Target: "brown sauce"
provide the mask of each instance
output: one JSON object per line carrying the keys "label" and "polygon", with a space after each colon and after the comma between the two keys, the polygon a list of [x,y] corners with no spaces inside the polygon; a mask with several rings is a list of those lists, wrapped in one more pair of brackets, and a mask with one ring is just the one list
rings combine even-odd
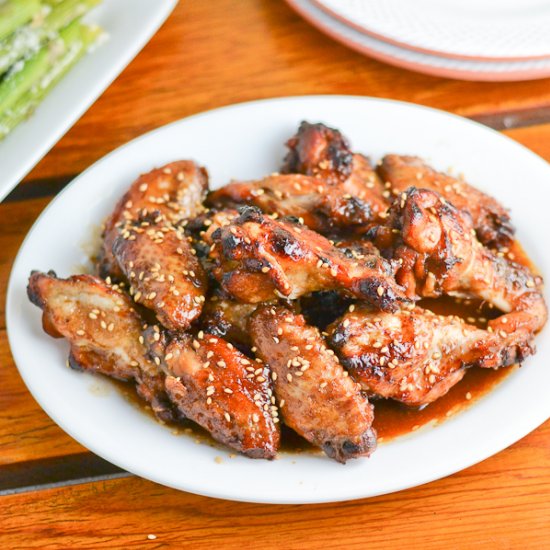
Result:
{"label": "brown sauce", "polygon": [[[476,368],[469,369],[463,379],[445,395],[422,409],[413,409],[391,400],[374,400],[375,413],[374,427],[377,431],[379,443],[385,443],[397,437],[413,432],[423,426],[439,424],[455,414],[464,410],[491,391],[518,367],[518,365],[497,370]],[[420,301],[419,305],[438,314],[451,315],[458,315],[471,324],[484,328],[488,321],[500,315],[499,311],[478,301],[444,297]],[[281,453],[297,453],[301,452],[320,453],[321,451],[310,444],[286,426],[282,426]],[[189,420],[182,423],[167,425],[174,435],[186,434],[192,436],[198,442],[215,447],[221,446],[203,429]],[[126,399],[140,410],[154,418],[151,409],[138,397],[132,384],[114,381],[115,385]],[[511,259],[530,268],[535,273],[539,272],[527,256],[519,243],[515,242],[510,249]]]}

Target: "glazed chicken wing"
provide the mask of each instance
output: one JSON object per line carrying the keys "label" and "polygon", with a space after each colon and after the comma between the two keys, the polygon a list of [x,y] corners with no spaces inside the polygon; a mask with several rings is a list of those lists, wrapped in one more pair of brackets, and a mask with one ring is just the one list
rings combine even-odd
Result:
{"label": "glazed chicken wing", "polygon": [[378,229],[377,240],[383,249],[391,240],[391,255],[401,264],[396,275],[397,279],[406,289],[410,297],[437,297],[443,294],[482,299],[506,314],[489,322],[489,328],[501,336],[506,348],[520,360],[533,352],[532,340],[547,320],[547,310],[541,289],[542,280],[527,268],[495,254],[485,247],[477,240],[470,215],[454,207],[436,192],[423,189],[410,188],[399,197],[392,207],[387,227]]}
{"label": "glazed chicken wing", "polygon": [[420,188],[429,189],[437,192],[457,208],[470,213],[479,241],[490,247],[507,246],[513,241],[514,232],[509,213],[497,200],[473,187],[464,181],[436,171],[424,163],[420,158],[411,156],[386,155],[378,169],[384,181],[389,183],[393,192],[397,195],[412,186]]}
{"label": "glazed chicken wing", "polygon": [[181,413],[204,428],[218,441],[252,458],[274,458],[279,445],[280,436],[278,411],[270,384],[269,373],[265,365],[242,354],[229,343],[218,337],[200,332],[196,338],[186,334],[167,336],[156,326],[147,329],[145,336],[153,361],[166,372],[166,390]]}
{"label": "glazed chicken wing", "polygon": [[313,177],[296,174],[281,175],[276,174],[257,181],[233,182],[210,194],[208,201],[214,207],[234,206],[241,204],[250,204],[258,207],[266,213],[275,213],[280,216],[292,216],[302,219],[305,225],[311,229],[324,234],[330,234],[336,231],[346,229],[356,232],[368,224],[372,217],[369,205],[339,187],[327,185],[324,181]]}
{"label": "glazed chicken wing", "polygon": [[205,298],[207,287],[206,275],[187,238],[181,230],[165,223],[153,213],[149,217],[140,219],[128,225],[114,241],[112,250],[120,268],[130,283],[130,291],[135,301],[154,311],[160,322],[169,330],[184,330],[200,315]]}
{"label": "glazed chicken wing", "polygon": [[251,343],[250,336],[247,327],[248,319],[252,313],[256,310],[257,304],[244,303],[233,300],[226,296],[221,292],[217,292],[206,302],[200,319],[201,325],[206,332],[222,337],[234,344],[250,347]]}
{"label": "glazed chicken wing", "polygon": [[473,366],[490,367],[507,366],[515,362],[495,334],[468,324],[456,316],[441,316],[416,306],[412,311],[404,310],[393,313],[373,312],[363,308],[353,309],[335,322],[329,329],[329,341],[346,369],[368,394],[398,400],[410,406],[418,407],[431,403],[443,395],[464,376],[466,368]]}
{"label": "glazed chicken wing", "polygon": [[275,392],[284,422],[311,443],[323,449],[328,456],[340,462],[373,453],[376,443],[376,434],[372,427],[373,410],[367,399],[360,393],[358,385],[348,377],[332,351],[326,345],[318,330],[306,325],[304,318],[283,307],[261,306],[250,320],[251,335],[259,356],[268,364],[273,374]]}
{"label": "glazed chicken wing", "polygon": [[164,376],[153,362],[146,358],[146,351],[141,334],[143,321],[133,307],[129,298],[100,279],[89,275],[78,275],[65,279],[58,279],[54,273],[33,272],[29,278],[28,292],[29,300],[43,310],[43,326],[45,331],[53,337],[65,337],[70,344],[69,364],[72,368],[105,375],[123,381],[134,381],[139,395],[149,403],[156,416],[163,421],[173,420],[178,417],[164,390]]}
{"label": "glazed chicken wing", "polygon": [[321,123],[313,124],[302,122],[296,135],[287,142],[289,150],[282,169],[283,173],[302,174],[315,177],[328,184],[327,193],[339,192],[351,198],[359,204],[364,205],[363,211],[368,214],[368,221],[377,220],[383,218],[389,205],[388,199],[390,192],[385,188],[368,158],[358,153],[352,153],[347,139],[337,130],[328,127]]}
{"label": "glazed chicken wing", "polygon": [[404,298],[402,292],[393,279],[390,265],[379,256],[373,255],[361,261],[352,260],[323,237],[301,225],[287,220],[274,220],[264,215],[254,207],[243,207],[239,216],[226,225],[218,228],[209,235],[212,242],[210,255],[214,263],[213,273],[225,291],[244,302],[253,303],[272,300],[277,297],[292,299],[315,291],[337,289],[368,302],[377,308],[393,311]]}
{"label": "glazed chicken wing", "polygon": [[286,144],[289,150],[284,161],[282,172],[300,174],[317,177],[330,184],[343,183],[350,175],[352,170],[353,156],[348,141],[340,132],[321,123],[313,124],[304,121],[300,124],[297,134],[288,140]]}
{"label": "glazed chicken wing", "polygon": [[104,277],[110,276],[118,280],[123,276],[112,254],[112,247],[122,228],[129,222],[154,211],[166,221],[174,224],[197,215],[203,210],[202,202],[205,198],[208,187],[208,176],[206,170],[191,161],[185,160],[171,163],[140,176],[120,200],[105,225],[103,233],[103,242],[99,260],[99,274]]}

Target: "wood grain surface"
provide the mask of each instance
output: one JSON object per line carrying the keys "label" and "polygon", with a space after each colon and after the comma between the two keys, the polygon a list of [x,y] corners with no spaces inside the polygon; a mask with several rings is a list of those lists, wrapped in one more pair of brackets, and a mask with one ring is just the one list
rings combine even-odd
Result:
{"label": "wood grain surface", "polygon": [[168,489],[120,472],[88,452],[54,424],[30,396],[18,374],[10,354],[5,325],[5,295],[10,269],[20,244],[37,216],[69,180],[107,152],[144,132],[187,115],[228,104],[260,98],[308,94],[352,94],[394,98],[446,109],[481,121],[504,132],[550,161],[550,80],[506,84],[462,82],[416,74],[371,60],[347,49],[310,27],[280,0],[189,0],[181,2],[161,30],[109,89],[0,206],[0,488],[0,538],[3,548],[110,548],[131,547],[315,548],[326,546],[341,548],[550,548],[550,421],[495,457],[454,475],[418,488],[368,500],[312,506],[267,506],[214,500]]}

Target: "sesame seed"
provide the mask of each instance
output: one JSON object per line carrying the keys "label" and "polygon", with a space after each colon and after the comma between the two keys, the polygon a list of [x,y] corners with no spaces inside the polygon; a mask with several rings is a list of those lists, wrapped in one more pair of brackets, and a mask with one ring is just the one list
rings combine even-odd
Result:
{"label": "sesame seed", "polygon": [[114,330],[114,323],[110,323],[107,327],[107,329],[110,333],[111,332]]}
{"label": "sesame seed", "polygon": [[208,386],[206,390],[206,395],[209,396],[213,395],[215,392],[215,387],[211,385],[212,386]]}
{"label": "sesame seed", "polygon": [[383,295],[385,291],[383,287],[381,286],[380,285],[377,289],[377,293],[380,297],[381,296]]}
{"label": "sesame seed", "polygon": [[157,539],[157,536],[153,534],[148,534],[147,537],[149,540],[153,540]]}
{"label": "sesame seed", "polygon": [[94,313],[90,313],[89,312],[88,317],[91,319],[95,320],[97,319],[97,315]]}
{"label": "sesame seed", "polygon": [[224,392],[228,394],[232,394],[234,392],[229,388],[224,388]]}
{"label": "sesame seed", "polygon": [[82,330],[77,330],[76,333],[77,335],[82,336],[86,333]]}
{"label": "sesame seed", "polygon": [[292,378],[293,380],[292,374],[288,373],[286,377],[288,381],[288,382],[292,382]]}
{"label": "sesame seed", "polygon": [[258,423],[260,419],[259,415],[257,413],[253,413],[252,416],[253,421],[256,423]]}
{"label": "sesame seed", "polygon": [[153,340],[155,341],[159,341],[160,339],[160,333],[158,332],[154,332],[153,335]]}
{"label": "sesame seed", "polygon": [[225,419],[229,422],[231,421],[231,417],[229,413],[226,412],[224,415]]}

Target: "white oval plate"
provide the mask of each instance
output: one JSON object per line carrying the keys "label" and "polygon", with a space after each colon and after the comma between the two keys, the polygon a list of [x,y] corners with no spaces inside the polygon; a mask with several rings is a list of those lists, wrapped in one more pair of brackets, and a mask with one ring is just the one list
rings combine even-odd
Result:
{"label": "white oval plate", "polygon": [[285,151],[283,144],[301,120],[320,121],[339,128],[350,138],[354,148],[377,158],[387,152],[419,154],[443,170],[451,165],[463,171],[469,180],[511,206],[520,239],[543,273],[550,273],[550,259],[541,236],[550,234],[548,211],[550,168],[546,162],[510,139],[476,123],[430,108],[387,100],[340,96],[307,96],[253,102],[227,107],[184,119],[144,135],[109,154],[74,180],[44,211],[26,237],[12,269],[7,298],[7,326],[13,356],[30,391],[51,418],[80,443],[107,460],[138,475],[174,488],[214,497],[266,503],[310,503],[336,501],[368,497],[404,489],[446,476],[493,455],[527,434],[550,417],[548,394],[550,383],[550,347],[543,334],[538,338],[539,352],[490,393],[462,413],[437,427],[427,427],[381,446],[371,458],[352,461],[343,466],[324,457],[312,455],[284,455],[272,462],[229,456],[229,451],[195,443],[190,436],[176,436],[129,404],[106,380],[65,368],[68,343],[48,337],[41,329],[39,310],[26,299],[26,282],[31,269],[55,269],[60,276],[69,276],[87,257],[81,248],[135,177],[141,172],[178,158],[193,158],[210,168],[214,188],[233,178],[256,178],[278,169]]}
{"label": "white oval plate", "polygon": [[409,48],[414,48],[429,53],[478,59],[525,59],[550,56],[550,3],[546,0],[457,0],[370,0],[313,0],[319,5],[335,16],[373,35]]}
{"label": "white oval plate", "polygon": [[482,81],[516,81],[545,78],[550,76],[550,57],[519,60],[480,60],[451,57],[405,48],[398,44],[383,40],[363,32],[326,12],[313,0],[286,0],[289,5],[314,26],[332,38],[361,53],[378,60],[395,66],[431,75],[465,80]]}

